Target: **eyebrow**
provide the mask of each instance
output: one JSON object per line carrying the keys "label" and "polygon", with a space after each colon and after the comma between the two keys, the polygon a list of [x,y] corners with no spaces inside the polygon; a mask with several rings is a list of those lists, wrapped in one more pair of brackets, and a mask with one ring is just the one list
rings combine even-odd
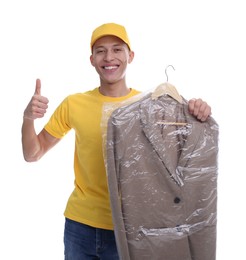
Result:
{"label": "eyebrow", "polygon": [[[113,47],[123,47],[125,43],[116,43],[111,46]],[[107,48],[103,45],[98,45],[100,46],[96,46],[95,49],[102,48]]]}

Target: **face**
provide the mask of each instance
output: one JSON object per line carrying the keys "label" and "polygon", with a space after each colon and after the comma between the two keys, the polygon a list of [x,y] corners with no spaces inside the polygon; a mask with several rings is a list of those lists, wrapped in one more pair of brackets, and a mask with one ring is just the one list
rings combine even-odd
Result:
{"label": "face", "polygon": [[94,45],[93,44],[92,54],[90,57],[91,63],[95,68],[100,78],[101,85],[113,84],[120,81],[125,79],[125,75],[128,64],[133,60],[134,54],[133,52],[129,50],[127,45],[123,41],[117,37],[113,36],[104,36],[96,41]]}

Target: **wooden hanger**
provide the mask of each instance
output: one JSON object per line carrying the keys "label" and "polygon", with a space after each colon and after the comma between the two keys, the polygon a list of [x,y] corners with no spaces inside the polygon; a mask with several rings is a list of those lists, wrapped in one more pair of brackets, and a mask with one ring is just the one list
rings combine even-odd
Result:
{"label": "wooden hanger", "polygon": [[167,68],[170,66],[175,70],[173,66],[172,65],[168,65],[165,70],[165,73],[167,78],[167,82],[163,83],[158,86],[157,87],[154,91],[151,96],[152,98],[152,100],[154,100],[163,95],[166,94],[170,96],[176,100],[180,103],[182,103],[182,98],[181,96],[173,85],[168,82]]}

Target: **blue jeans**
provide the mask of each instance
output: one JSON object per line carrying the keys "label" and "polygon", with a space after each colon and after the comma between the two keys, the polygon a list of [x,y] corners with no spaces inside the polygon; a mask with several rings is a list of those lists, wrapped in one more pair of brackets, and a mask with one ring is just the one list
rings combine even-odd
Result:
{"label": "blue jeans", "polygon": [[65,256],[65,260],[111,260],[119,260],[119,257],[117,251],[114,233],[114,231],[110,230],[101,229],[92,227],[66,218],[65,225],[64,236]]}

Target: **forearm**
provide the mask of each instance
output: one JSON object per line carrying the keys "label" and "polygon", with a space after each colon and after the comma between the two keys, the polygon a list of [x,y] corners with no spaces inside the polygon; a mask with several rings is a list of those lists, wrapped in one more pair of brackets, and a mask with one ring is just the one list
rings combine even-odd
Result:
{"label": "forearm", "polygon": [[41,156],[41,147],[38,136],[36,133],[34,125],[34,120],[25,118],[23,119],[22,130],[22,146],[24,159],[29,162],[31,162],[39,160]]}

